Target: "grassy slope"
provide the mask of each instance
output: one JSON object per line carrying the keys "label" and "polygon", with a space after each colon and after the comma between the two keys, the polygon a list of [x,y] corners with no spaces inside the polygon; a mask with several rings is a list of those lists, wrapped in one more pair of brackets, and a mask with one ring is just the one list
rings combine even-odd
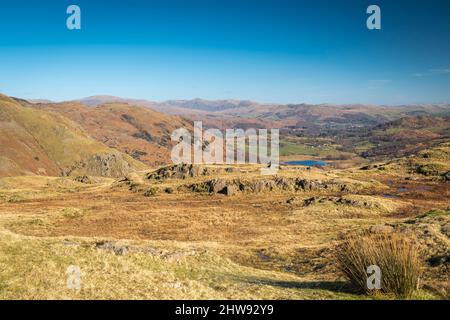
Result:
{"label": "grassy slope", "polygon": [[59,169],[55,162],[50,158],[30,132],[27,131],[18,121],[16,115],[20,109],[14,101],[6,97],[0,95],[0,176],[28,174],[31,173],[38,173],[50,175],[55,175],[59,174]]}
{"label": "grassy slope", "polygon": [[[15,235],[0,231],[0,299],[221,299],[298,299],[353,298],[352,295],[314,287],[317,283],[313,279],[303,278],[275,271],[267,271],[240,265],[220,256],[213,248],[206,250],[204,246],[194,255],[175,260],[144,253],[135,253],[124,256],[117,256],[112,252],[96,249],[92,240],[79,239],[70,237],[69,240],[83,245],[64,245],[62,239],[33,238]],[[68,289],[66,285],[66,270],[69,265],[78,265],[82,272],[82,290],[78,292]],[[159,246],[174,253],[196,250],[195,244],[158,242],[141,242],[140,245],[154,248]]]}
{"label": "grassy slope", "polygon": [[[5,96],[0,96],[1,118],[2,122],[0,127],[3,137],[8,139],[2,141],[2,145],[8,146],[8,148],[2,148],[0,156],[2,167],[2,175],[13,175],[33,173],[37,174],[58,175],[61,171],[72,166],[76,163],[82,162],[96,154],[119,154],[118,152],[90,138],[82,128],[66,118],[24,106]],[[125,154],[123,159],[137,169],[145,167]],[[43,167],[44,172],[39,172],[39,167]],[[6,166],[9,162],[10,173]]]}
{"label": "grassy slope", "polygon": [[144,107],[132,106],[122,103],[114,103],[102,105],[95,107],[88,107],[79,103],[71,103],[35,105],[35,107],[61,114],[77,123],[95,139],[109,146],[131,155],[149,165],[156,165],[167,164],[170,160],[170,153],[172,146],[170,134],[175,130],[179,128],[185,128],[189,129],[193,126],[186,121],[176,116],[169,116]]}

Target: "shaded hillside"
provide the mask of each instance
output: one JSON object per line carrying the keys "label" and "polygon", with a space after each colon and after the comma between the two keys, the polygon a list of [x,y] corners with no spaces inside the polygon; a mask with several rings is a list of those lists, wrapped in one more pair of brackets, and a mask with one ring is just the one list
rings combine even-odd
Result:
{"label": "shaded hillside", "polygon": [[0,94],[0,176],[9,176],[34,174],[43,175],[80,175],[87,174],[92,175],[117,177],[126,174],[132,170],[144,168],[144,165],[134,160],[130,157],[110,148],[94,140],[80,127],[65,117],[29,107],[26,102],[12,99]]}
{"label": "shaded hillside", "polygon": [[179,128],[192,128],[191,124],[179,117],[166,115],[148,108],[133,106],[123,103],[112,103],[91,107],[75,102],[68,102],[57,104],[37,104],[34,108],[44,109],[51,112],[61,114],[81,125],[89,134],[93,138],[109,146],[117,149],[128,154],[134,158],[152,166],[166,164],[170,162],[170,152],[172,148],[171,135],[173,131]]}

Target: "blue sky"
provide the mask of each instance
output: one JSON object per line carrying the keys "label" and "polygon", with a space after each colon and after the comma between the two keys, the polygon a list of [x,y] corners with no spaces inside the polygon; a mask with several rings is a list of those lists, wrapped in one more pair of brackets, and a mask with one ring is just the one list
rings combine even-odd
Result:
{"label": "blue sky", "polygon": [[[393,104],[450,102],[450,1],[362,0],[317,0],[313,1],[263,0],[155,0],[142,1],[46,0],[10,1],[0,0],[0,92],[24,98],[46,98],[59,101],[100,94],[155,100],[203,98],[208,99],[249,99],[262,102],[297,103],[360,103]],[[382,11],[382,30],[369,31],[366,27],[366,8],[371,4],[378,4]],[[71,4],[80,5],[82,15],[82,30],[70,31],[66,28],[66,8]]]}

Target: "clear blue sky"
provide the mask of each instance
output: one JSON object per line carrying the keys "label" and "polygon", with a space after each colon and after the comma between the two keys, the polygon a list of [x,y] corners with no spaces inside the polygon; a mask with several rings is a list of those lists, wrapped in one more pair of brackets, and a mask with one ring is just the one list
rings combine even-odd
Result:
{"label": "clear blue sky", "polygon": [[[73,99],[96,94],[105,94],[154,100],[202,98],[209,99],[248,99],[264,102],[297,103],[367,103],[388,104],[450,102],[450,1],[362,0],[311,0],[307,1],[267,0],[170,0],[147,1],[41,0],[0,0],[0,92],[24,98]],[[369,4],[378,4],[382,10],[382,31],[369,31],[366,27],[366,9]],[[69,31],[66,27],[66,7],[71,4],[80,5],[82,13],[82,31]]]}

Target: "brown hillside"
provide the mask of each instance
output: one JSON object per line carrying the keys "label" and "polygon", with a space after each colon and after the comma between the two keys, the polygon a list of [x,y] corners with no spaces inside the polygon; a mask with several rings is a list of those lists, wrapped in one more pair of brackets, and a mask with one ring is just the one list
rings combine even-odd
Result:
{"label": "brown hillside", "polygon": [[35,105],[35,107],[58,113],[78,123],[95,139],[109,146],[117,149],[128,154],[134,158],[152,166],[156,166],[170,163],[170,152],[172,148],[171,135],[173,131],[179,128],[192,128],[192,125],[187,121],[179,117],[166,115],[145,107],[132,106],[125,103],[112,103],[101,105],[94,107],[90,107],[77,102],[69,102],[57,104],[41,104]]}
{"label": "brown hillside", "polygon": [[144,165],[128,156],[110,148],[94,140],[79,126],[63,116],[32,108],[23,103],[0,94],[0,176],[10,176],[36,174],[41,175],[81,175],[85,174],[101,176],[121,176],[136,169],[143,169]]}

